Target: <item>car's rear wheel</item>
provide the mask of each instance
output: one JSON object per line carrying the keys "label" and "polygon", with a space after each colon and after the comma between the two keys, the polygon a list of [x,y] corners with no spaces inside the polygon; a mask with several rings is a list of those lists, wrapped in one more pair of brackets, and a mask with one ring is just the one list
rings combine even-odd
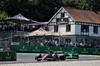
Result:
{"label": "car's rear wheel", "polygon": [[40,61],[42,60],[39,60],[36,56],[35,60]]}
{"label": "car's rear wheel", "polygon": [[42,60],[38,60],[36,61],[40,61]]}
{"label": "car's rear wheel", "polygon": [[42,58],[42,55],[41,54],[37,56],[36,55],[35,60],[40,61],[41,61],[41,60],[37,58]]}
{"label": "car's rear wheel", "polygon": [[79,55],[77,55],[77,59],[79,59]]}

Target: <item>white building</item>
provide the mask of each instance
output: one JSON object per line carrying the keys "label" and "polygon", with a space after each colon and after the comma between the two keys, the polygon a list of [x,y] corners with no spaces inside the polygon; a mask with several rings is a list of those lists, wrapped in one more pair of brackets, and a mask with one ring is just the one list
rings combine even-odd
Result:
{"label": "white building", "polygon": [[100,44],[100,12],[97,13],[97,12],[85,10],[78,9],[68,8],[61,7],[54,15],[49,21],[48,26],[50,32],[58,33],[59,34],[63,36],[64,37],[66,37],[61,39],[69,43],[70,42],[72,41],[74,43],[85,43],[90,44],[90,43],[94,45],[95,44]]}

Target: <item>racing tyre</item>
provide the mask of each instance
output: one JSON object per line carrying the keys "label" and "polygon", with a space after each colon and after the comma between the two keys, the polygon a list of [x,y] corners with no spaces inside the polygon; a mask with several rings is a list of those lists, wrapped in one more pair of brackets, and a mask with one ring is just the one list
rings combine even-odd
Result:
{"label": "racing tyre", "polygon": [[58,56],[56,55],[54,56],[53,57],[53,61],[56,61],[58,58]]}
{"label": "racing tyre", "polygon": [[37,56],[36,55],[35,60],[40,61],[42,61],[37,58],[42,58],[42,55],[41,54]]}
{"label": "racing tyre", "polygon": [[36,61],[40,61],[42,60],[38,60]]}
{"label": "racing tyre", "polygon": [[77,55],[77,59],[79,59],[79,55]]}
{"label": "racing tyre", "polygon": [[63,56],[58,57],[61,59],[59,60],[65,60],[65,57]]}
{"label": "racing tyre", "polygon": [[38,61],[42,61],[37,58],[34,58]]}
{"label": "racing tyre", "polygon": [[42,61],[40,60],[36,59],[38,60],[36,61]]}

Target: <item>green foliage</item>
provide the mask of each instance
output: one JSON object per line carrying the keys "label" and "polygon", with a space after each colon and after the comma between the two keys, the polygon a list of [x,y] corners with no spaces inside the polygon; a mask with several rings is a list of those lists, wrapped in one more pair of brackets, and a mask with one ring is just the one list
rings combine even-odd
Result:
{"label": "green foliage", "polygon": [[8,16],[6,12],[2,11],[0,11],[0,19],[8,18]]}
{"label": "green foliage", "polygon": [[[59,8],[63,6],[66,7],[76,8],[80,9],[91,10],[89,9],[93,8],[97,10],[100,10],[99,7],[100,9],[100,0],[0,0],[0,10],[3,11],[4,14],[1,13],[0,16],[1,19],[4,18],[9,15],[10,16],[14,16],[18,14],[19,13],[20,13],[24,16],[31,19],[38,21],[48,21],[55,13]],[[5,14],[7,15],[4,15]]]}

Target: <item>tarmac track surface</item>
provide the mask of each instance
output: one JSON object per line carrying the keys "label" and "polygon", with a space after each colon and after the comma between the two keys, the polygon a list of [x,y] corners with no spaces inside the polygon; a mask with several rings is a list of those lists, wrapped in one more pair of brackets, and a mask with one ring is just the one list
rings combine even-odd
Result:
{"label": "tarmac track surface", "polygon": [[[41,61],[36,61],[35,58],[38,54],[30,53],[17,53],[17,60],[15,61],[0,61],[0,65],[5,64],[9,64],[13,63],[11,64],[22,63],[34,63],[47,62],[56,62],[54,61],[45,61],[47,60],[43,61],[45,60]],[[100,55],[79,55],[79,59],[67,59],[64,61],[87,61],[96,60],[100,60]],[[62,62],[60,61],[55,61],[58,62]]]}

